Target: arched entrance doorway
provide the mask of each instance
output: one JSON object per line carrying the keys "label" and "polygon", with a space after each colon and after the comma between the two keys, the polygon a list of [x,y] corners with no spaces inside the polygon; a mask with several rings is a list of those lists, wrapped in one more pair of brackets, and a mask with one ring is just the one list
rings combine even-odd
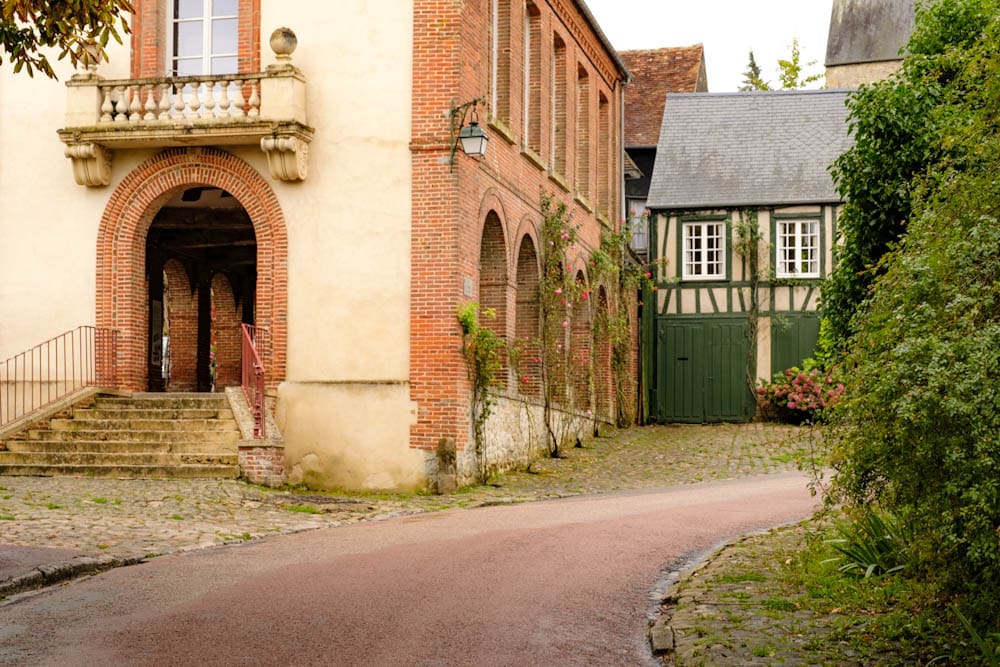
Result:
{"label": "arched entrance doorway", "polygon": [[224,189],[198,186],[182,190],[165,203],[155,215],[147,234],[146,249],[146,273],[149,284],[149,348],[148,390],[153,391],[211,391],[240,384],[240,323],[254,324],[254,294],[256,286],[256,237],[248,215],[238,201]]}
{"label": "arched entrance doorway", "polygon": [[[221,293],[223,276],[233,293],[234,319],[249,320],[270,332],[271,346],[265,351],[266,383],[273,388],[285,375],[287,327],[287,238],[283,215],[272,188],[253,166],[232,154],[213,148],[169,149],[151,157],[126,176],[109,199],[98,233],[96,325],[118,330],[119,380],[124,388],[141,391],[150,387],[163,366],[154,364],[153,320],[163,307],[153,308],[152,297],[163,292],[155,283],[162,281],[164,270],[176,271],[175,281],[183,286],[182,275],[188,284],[189,301],[201,302],[192,289],[206,283],[210,310],[213,280]],[[163,241],[171,216],[158,217],[160,211],[175,208],[172,203],[182,202],[185,194],[196,190],[218,200],[231,199],[232,208],[242,211],[242,218],[234,232],[244,244],[253,241],[252,252],[229,254],[233,264],[252,253],[256,280],[244,285],[237,271],[207,271],[207,276],[189,268],[193,261],[180,256],[178,245],[196,243],[197,234],[206,232],[208,223],[197,233],[177,234],[171,256],[149,262],[149,243]],[[211,317],[209,312],[204,331],[200,322],[197,326],[211,341]],[[195,344],[195,355],[210,353],[210,344]],[[223,236],[208,232],[208,243],[218,243]],[[199,387],[197,357],[195,365],[195,388]]]}

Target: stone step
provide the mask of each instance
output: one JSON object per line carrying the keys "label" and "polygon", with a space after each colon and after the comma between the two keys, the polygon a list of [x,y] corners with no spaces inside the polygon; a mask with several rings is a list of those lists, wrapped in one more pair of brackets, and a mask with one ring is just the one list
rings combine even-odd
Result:
{"label": "stone step", "polygon": [[30,430],[26,433],[28,442],[41,440],[52,441],[119,441],[126,440],[134,442],[159,443],[165,442],[190,443],[225,443],[234,442],[240,439],[240,432],[234,424],[230,428],[199,431],[155,430],[111,431],[100,429],[60,430]]}
{"label": "stone step", "polygon": [[137,467],[146,467],[181,466],[194,464],[205,465],[238,465],[238,457],[236,453],[191,453],[183,454],[161,453],[106,453],[84,452],[24,452],[0,452],[0,466],[7,465],[67,466],[72,465],[94,466],[99,465]]}
{"label": "stone step", "polygon": [[95,430],[108,431],[217,431],[237,430],[237,425],[231,420],[199,419],[185,419],[181,420],[165,419],[52,419],[49,423],[49,429],[55,431],[71,430],[76,431],[91,431]]}
{"label": "stone step", "polygon": [[120,397],[99,396],[95,400],[95,406],[100,408],[130,406],[130,407],[145,408],[201,409],[205,408],[224,409],[230,407],[226,395],[200,394],[179,395],[175,394],[150,394],[148,395],[136,395],[130,398]]}
{"label": "stone step", "polygon": [[110,407],[79,409],[73,410],[73,419],[78,420],[125,420],[146,419],[193,420],[216,419],[233,419],[233,412],[228,408],[146,408],[130,406]]}
{"label": "stone step", "polygon": [[52,466],[25,464],[0,464],[0,475],[25,476],[72,476],[100,478],[151,479],[222,478],[236,478],[240,475],[238,465],[205,465],[197,464],[178,466],[161,466],[151,465],[147,466],[109,465],[66,465]]}
{"label": "stone step", "polygon": [[9,451],[19,453],[70,453],[74,452],[89,453],[171,453],[176,454],[199,453],[212,453],[235,454],[237,450],[236,441],[210,443],[203,440],[187,442],[166,441],[158,442],[108,441],[95,440],[91,441],[69,440],[65,441],[51,440],[13,440],[6,443]]}

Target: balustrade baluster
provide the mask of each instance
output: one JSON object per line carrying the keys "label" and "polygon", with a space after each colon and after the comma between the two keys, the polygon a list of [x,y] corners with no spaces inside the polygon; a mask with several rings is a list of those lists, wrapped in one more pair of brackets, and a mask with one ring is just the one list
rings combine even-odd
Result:
{"label": "balustrade baluster", "polygon": [[155,99],[153,84],[146,84],[146,90],[145,113],[142,120],[151,121],[156,119],[157,103]]}
{"label": "balustrade baluster", "polygon": [[230,83],[228,80],[222,80],[219,84],[221,88],[218,104],[218,110],[217,117],[221,119],[226,119],[230,118],[230,111],[229,111],[231,103],[228,92],[228,88]]}
{"label": "balustrade baluster", "polygon": [[259,116],[260,99],[259,92],[259,81],[255,79],[250,81],[251,89],[251,94],[249,100],[249,108],[246,116],[255,118]]}
{"label": "balustrade baluster", "polygon": [[129,86],[131,93],[131,103],[129,106],[129,123],[138,123],[142,118],[141,86],[133,86]]}
{"label": "balustrade baluster", "polygon": [[203,101],[203,107],[201,115],[202,119],[214,119],[215,97],[215,84],[208,80],[205,84],[206,95]]}
{"label": "balustrade baluster", "polygon": [[130,92],[130,88],[126,86],[118,86],[114,89],[117,91],[117,100],[115,103],[115,109],[114,122],[123,123],[128,120],[128,113]]}
{"label": "balustrade baluster", "polygon": [[233,80],[234,94],[230,112],[231,117],[236,118],[241,118],[245,116],[244,108],[245,102],[243,91],[243,86],[244,82],[241,80]]}
{"label": "balustrade baluster", "polygon": [[185,112],[184,89],[186,84],[182,83],[176,83],[174,85],[173,114],[175,118],[182,119],[185,117]]}
{"label": "balustrade baluster", "polygon": [[170,110],[171,106],[169,98],[169,94],[171,87],[169,83],[160,83],[158,85],[160,96],[158,107],[159,112],[158,116],[158,120],[162,121],[166,121],[170,120]]}
{"label": "balustrade baluster", "polygon": [[198,118],[201,105],[201,101],[200,97],[201,93],[201,84],[198,82],[191,82],[191,88],[192,92],[190,101],[188,107],[191,113],[191,118]]}
{"label": "balustrade baluster", "polygon": [[113,121],[113,117],[112,115],[114,108],[111,99],[111,95],[112,87],[103,87],[102,91],[103,93],[103,99],[101,107],[101,112],[100,123],[109,123]]}

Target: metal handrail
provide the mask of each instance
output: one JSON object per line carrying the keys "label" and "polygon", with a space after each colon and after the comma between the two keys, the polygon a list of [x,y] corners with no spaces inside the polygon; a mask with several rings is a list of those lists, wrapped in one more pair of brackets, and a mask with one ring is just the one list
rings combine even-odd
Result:
{"label": "metal handrail", "polygon": [[85,387],[94,386],[109,389],[117,388],[117,330],[83,325],[45,341],[0,363],[0,427],[47,407],[73,392]]}
{"label": "metal handrail", "polygon": [[267,329],[261,328],[242,323],[242,388],[252,411],[254,422],[253,439],[263,439],[266,435],[265,404],[265,370],[260,351],[260,347],[265,347],[270,335]]}

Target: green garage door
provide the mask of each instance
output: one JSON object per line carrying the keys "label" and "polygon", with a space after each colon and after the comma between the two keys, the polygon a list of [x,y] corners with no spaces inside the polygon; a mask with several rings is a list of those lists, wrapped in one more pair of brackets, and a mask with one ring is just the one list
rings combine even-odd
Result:
{"label": "green garage door", "polygon": [[653,416],[657,421],[697,423],[726,421],[744,421],[752,418],[754,402],[746,381],[746,369],[749,344],[745,320],[735,319],[706,318],[685,320],[658,320],[656,331],[656,370],[653,406]]}

